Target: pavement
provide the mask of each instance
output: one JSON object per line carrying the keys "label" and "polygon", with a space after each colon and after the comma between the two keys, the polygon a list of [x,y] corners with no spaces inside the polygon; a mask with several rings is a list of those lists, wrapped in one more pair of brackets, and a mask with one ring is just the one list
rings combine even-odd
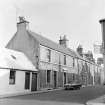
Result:
{"label": "pavement", "polygon": [[105,105],[105,95],[102,96],[92,100],[90,100],[85,104],[88,105]]}

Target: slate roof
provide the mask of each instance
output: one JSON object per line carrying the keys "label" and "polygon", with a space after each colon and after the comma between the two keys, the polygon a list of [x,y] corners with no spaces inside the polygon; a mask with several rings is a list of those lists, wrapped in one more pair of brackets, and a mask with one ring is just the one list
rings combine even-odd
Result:
{"label": "slate roof", "polygon": [[31,35],[42,45],[50,48],[63,53],[74,57],[78,57],[77,56],[74,51],[69,48],[66,48],[54,42],[53,41],[46,38],[36,33],[31,31],[27,31],[29,35]]}
{"label": "slate roof", "polygon": [[4,48],[0,50],[0,68],[7,68],[12,69],[10,68],[15,69],[26,70],[37,71],[37,69],[35,67],[27,57],[21,52],[16,51],[5,48]]}
{"label": "slate roof", "polygon": [[[66,48],[56,43],[51,40],[44,37],[34,32],[28,30],[28,32],[27,30],[28,34],[33,36],[41,45],[51,48],[55,50],[63,53],[71,56],[76,57],[80,59],[85,61],[90,62],[88,59],[82,57],[75,51],[69,48]],[[93,63],[92,61],[91,63]]]}

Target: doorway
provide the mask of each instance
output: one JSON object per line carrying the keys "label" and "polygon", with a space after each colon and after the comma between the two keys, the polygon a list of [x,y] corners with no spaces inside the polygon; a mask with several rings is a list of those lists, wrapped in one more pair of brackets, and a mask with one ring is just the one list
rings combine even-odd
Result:
{"label": "doorway", "polygon": [[30,89],[30,72],[25,72],[25,89]]}
{"label": "doorway", "polygon": [[54,71],[54,88],[58,87],[57,86],[57,71]]}
{"label": "doorway", "polygon": [[31,87],[31,91],[37,91],[37,73],[32,72],[32,82]]}
{"label": "doorway", "polygon": [[66,73],[64,71],[64,84],[66,84]]}

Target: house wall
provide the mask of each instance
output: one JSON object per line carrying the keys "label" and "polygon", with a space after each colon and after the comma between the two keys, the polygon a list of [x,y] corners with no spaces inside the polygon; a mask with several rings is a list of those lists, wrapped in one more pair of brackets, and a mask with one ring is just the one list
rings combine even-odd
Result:
{"label": "house wall", "polygon": [[[73,79],[73,75],[78,81],[79,76],[77,75],[80,75],[80,79],[82,83],[87,85],[91,81],[87,81],[90,79],[88,74],[89,68],[89,67],[85,61],[81,61],[78,65],[78,59],[76,58],[74,58],[68,55],[66,55],[66,65],[64,65],[64,56],[65,54],[61,52],[55,50],[44,46],[45,45],[39,45],[39,43],[33,36],[29,34],[23,24],[19,28],[19,25],[16,33],[12,39],[9,42],[6,47],[10,49],[12,49],[23,52],[32,62],[39,71],[38,72],[37,78],[38,80],[38,89],[43,88],[49,87],[54,87],[54,71],[57,71],[57,86],[60,87],[64,86],[64,73],[66,73],[67,74],[66,79],[67,83]],[[46,79],[46,72],[47,70],[51,70],[51,83],[49,84],[47,84]],[[51,51],[51,58],[50,63],[48,60],[47,49],[50,49]],[[95,72],[94,77],[95,77],[94,82],[98,81],[96,79],[98,76],[97,72]],[[80,68],[77,67],[81,66],[80,67]],[[74,67],[73,65],[74,63]]]}
{"label": "house wall", "polygon": [[69,67],[73,67],[73,57],[72,57],[68,55],[67,56],[67,66]]}
{"label": "house wall", "polygon": [[58,72],[58,87],[63,87],[63,72],[59,71]]}
{"label": "house wall", "polygon": [[23,71],[16,71],[15,85],[14,83],[13,85],[11,84],[10,86],[9,81],[10,70],[8,69],[0,69],[0,95],[9,94],[17,93],[21,93],[31,91],[29,90],[25,90],[25,86],[24,88],[25,84],[25,72]]}
{"label": "house wall", "polygon": [[[27,71],[16,70],[15,79],[15,84],[9,84],[10,70],[11,69],[0,69],[0,84],[1,82],[0,89],[0,95],[4,95],[15,94],[19,94],[28,93],[32,91],[32,84],[33,86],[32,81],[32,73],[34,72],[30,72],[26,70]],[[25,89],[25,82],[26,78],[25,73],[28,72],[30,73],[30,82],[28,86],[29,86],[29,89]],[[34,88],[36,88],[36,86],[38,90],[38,82],[37,81],[37,86],[35,85],[34,84]]]}
{"label": "house wall", "polygon": [[[46,47],[41,45],[40,46],[40,54],[39,54],[40,56],[39,61],[40,77],[40,84],[41,88],[45,88],[47,87],[51,88],[52,87],[53,89],[54,85],[54,71],[57,71],[57,82],[56,80],[57,84],[57,87],[63,87],[64,85],[64,73],[66,73],[66,83],[69,83],[67,82],[72,81],[72,72],[75,76],[75,79],[77,79],[75,74],[77,74],[77,67],[78,69],[77,64],[77,59],[74,63],[76,63],[74,67],[73,68],[73,57],[72,57],[68,55],[66,55],[66,61],[66,65],[64,65],[64,56],[65,54],[62,53]],[[51,83],[49,84],[47,84],[46,79],[47,75],[46,74],[47,70],[51,70]],[[51,58],[50,62],[48,62],[47,57],[47,50],[50,49],[51,53]]]}
{"label": "house wall", "polygon": [[46,70],[40,70],[39,76],[40,78],[40,89],[45,88],[46,88]]}
{"label": "house wall", "polygon": [[[22,52],[24,53],[33,64],[36,68],[37,69],[38,69],[38,65],[39,57],[38,58],[39,54],[39,45],[38,41],[31,35],[27,33],[29,32],[27,32],[26,28],[22,27],[19,28],[19,26],[15,35],[13,37],[9,42],[6,47],[7,48]],[[40,89],[40,79],[39,74],[37,74],[38,86],[37,85],[38,89]]]}
{"label": "house wall", "polygon": [[[50,48],[51,52],[51,62],[47,62],[47,61],[46,57],[46,55],[47,57],[46,52],[47,54],[46,49],[50,49],[44,46],[40,46],[39,48],[39,44],[38,41],[34,38],[33,37],[33,36],[28,34],[25,28],[23,28],[23,25],[22,27],[18,28],[17,32],[14,37],[10,40],[6,47],[10,49],[12,49],[23,52],[32,62],[39,70],[38,77],[38,88],[40,89],[41,87],[45,87],[45,86],[47,87],[46,81],[43,81],[44,78],[46,78],[46,72],[41,70],[51,70],[52,72],[51,71],[52,78],[52,82],[51,84],[53,88],[53,71],[57,71],[57,80],[58,82],[58,78],[62,76],[62,78],[60,82],[60,83],[57,82],[57,85],[59,86],[58,84],[60,84],[60,85],[64,83],[63,73],[59,73],[61,72],[64,72],[62,71],[59,72],[59,62],[62,65],[64,65],[64,56],[65,54],[62,53],[51,49]],[[66,59],[67,65],[64,66],[66,67],[61,67],[63,68],[67,68],[65,69],[69,70],[66,66],[71,67],[72,67],[73,63],[73,58],[70,56],[66,55],[67,56]],[[44,62],[45,67],[47,65],[46,69],[40,69],[40,61],[46,62],[48,63],[45,64]],[[73,72],[75,72],[74,69]],[[39,52],[40,50],[40,54]]]}

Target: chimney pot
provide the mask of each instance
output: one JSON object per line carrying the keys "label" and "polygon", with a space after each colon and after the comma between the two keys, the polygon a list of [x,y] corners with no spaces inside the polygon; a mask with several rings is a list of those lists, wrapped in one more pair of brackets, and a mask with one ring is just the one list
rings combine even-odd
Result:
{"label": "chimney pot", "polygon": [[65,47],[67,47],[67,46],[68,42],[67,44],[68,40],[66,39],[66,35],[64,35],[63,38],[60,36],[59,44]]}
{"label": "chimney pot", "polygon": [[25,20],[26,19],[22,16],[19,16],[19,22],[17,24],[17,30],[22,30],[20,29],[24,30],[22,29],[27,29],[28,27],[29,22]]}
{"label": "chimney pot", "polygon": [[105,19],[102,19],[98,21],[101,22],[99,23],[105,22]]}

